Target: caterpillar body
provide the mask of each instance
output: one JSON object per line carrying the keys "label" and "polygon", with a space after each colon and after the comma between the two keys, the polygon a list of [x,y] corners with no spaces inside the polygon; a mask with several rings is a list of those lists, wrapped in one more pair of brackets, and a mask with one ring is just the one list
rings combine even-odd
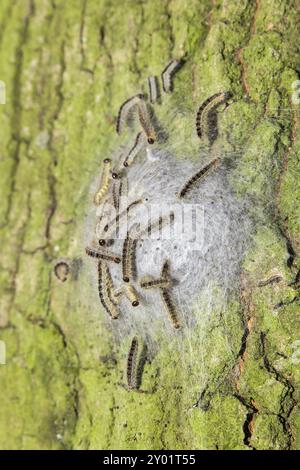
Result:
{"label": "caterpillar body", "polygon": [[121,258],[117,255],[113,253],[106,251],[99,251],[88,247],[87,246],[85,250],[87,255],[91,257],[108,261],[111,261],[118,264],[121,262]]}
{"label": "caterpillar body", "polygon": [[125,285],[124,286],[124,292],[126,296],[131,303],[133,307],[137,307],[139,304],[139,299],[138,294],[134,287],[133,288],[132,284],[127,284]]}
{"label": "caterpillar body", "polygon": [[150,101],[153,105],[158,99],[158,88],[157,77],[155,76],[149,76],[148,78],[148,82],[149,92]]}
{"label": "caterpillar body", "polygon": [[165,93],[168,93],[173,91],[173,81],[172,79],[175,72],[181,67],[183,61],[179,61],[175,59],[174,59],[166,66],[161,75],[163,89]]}
{"label": "caterpillar body", "polygon": [[138,377],[137,379],[138,371],[137,372],[138,364],[138,356],[139,342],[136,336],[132,340],[127,359],[127,381],[128,389],[132,390],[136,390],[138,387]]}
{"label": "caterpillar body", "polygon": [[201,179],[205,177],[210,171],[217,167],[220,163],[220,159],[216,158],[209,163],[188,180],[180,191],[179,194],[179,198],[181,198],[185,196],[191,189],[193,185]]}
{"label": "caterpillar body", "polygon": [[220,105],[224,103],[232,96],[232,92],[220,92],[222,93],[217,93],[213,95],[203,102],[199,108],[196,117],[196,128],[197,134],[200,139],[202,138],[205,124],[205,120],[211,112],[215,110]]}
{"label": "caterpillar body", "polygon": [[148,110],[147,105],[144,101],[140,101],[138,104],[138,111],[139,121],[144,131],[147,138],[147,140],[150,145],[155,143],[157,139],[156,133],[151,121],[151,118]]}
{"label": "caterpillar body", "polygon": [[144,132],[141,132],[137,134],[134,145],[133,146],[128,153],[123,163],[124,167],[126,167],[130,166],[133,162],[135,158],[141,150],[142,150],[146,143],[145,135]]}
{"label": "caterpillar body", "polygon": [[54,273],[57,278],[62,282],[64,282],[67,280],[70,269],[69,264],[65,261],[60,261],[56,263],[54,267]]}
{"label": "caterpillar body", "polygon": [[134,277],[135,271],[135,255],[137,240],[133,238],[130,237],[129,233],[127,233],[127,235],[125,239],[123,244],[122,257],[122,269],[123,281],[127,283],[129,283],[132,278]]}
{"label": "caterpillar body", "polygon": [[104,197],[107,193],[109,188],[110,177],[111,161],[110,159],[105,159],[103,163],[104,163],[104,165],[101,176],[101,180],[99,188],[95,194],[94,197],[94,201],[95,205],[100,205]]}
{"label": "caterpillar body", "polygon": [[135,106],[139,104],[140,102],[144,100],[144,95],[142,94],[138,94],[126,100],[121,106],[118,114],[117,121],[116,130],[118,134],[121,134],[124,129],[129,114]]}
{"label": "caterpillar body", "polygon": [[98,261],[98,292],[100,301],[105,310],[109,315],[113,319],[117,319],[119,315],[119,311],[110,299],[109,295],[108,290],[109,283],[106,276],[107,276],[105,265],[102,261]]}
{"label": "caterpillar body", "polygon": [[171,283],[170,279],[162,278],[164,277],[158,278],[153,278],[149,276],[143,278],[140,282],[140,286],[144,289],[159,288],[164,289],[168,289],[171,287]]}
{"label": "caterpillar body", "polygon": [[172,324],[175,329],[179,329],[180,328],[180,324],[178,318],[176,308],[170,295],[168,290],[166,289],[161,289],[161,295],[165,309]]}

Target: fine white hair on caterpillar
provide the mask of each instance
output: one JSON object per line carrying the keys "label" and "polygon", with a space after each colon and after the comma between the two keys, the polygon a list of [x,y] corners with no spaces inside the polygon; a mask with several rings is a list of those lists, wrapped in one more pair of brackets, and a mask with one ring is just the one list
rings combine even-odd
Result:
{"label": "fine white hair on caterpillar", "polygon": [[182,61],[174,59],[172,60],[171,60],[169,64],[166,66],[161,75],[163,89],[165,93],[172,92],[173,90],[173,85],[172,78],[175,72],[181,67],[182,63]]}
{"label": "fine white hair on caterpillar", "polygon": [[158,89],[157,77],[155,76],[149,76],[148,78],[149,96],[151,104],[154,104],[158,99],[159,92]]}

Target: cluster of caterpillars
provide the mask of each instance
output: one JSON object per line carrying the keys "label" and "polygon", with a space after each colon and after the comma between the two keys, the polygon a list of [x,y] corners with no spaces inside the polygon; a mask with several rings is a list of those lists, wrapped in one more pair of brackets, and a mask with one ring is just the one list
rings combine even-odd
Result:
{"label": "cluster of caterpillars", "polygon": [[[152,232],[161,229],[163,225],[174,223],[174,212],[150,222],[145,229],[137,233],[134,226],[129,228],[124,239],[121,253],[116,253],[106,248],[114,243],[114,237],[118,230],[122,221],[143,200],[137,200],[128,205],[124,210],[120,211],[120,200],[124,192],[128,190],[128,182],[126,174],[126,169],[136,162],[140,151],[150,145],[154,145],[158,140],[153,117],[152,105],[158,101],[159,95],[158,78],[151,75],[148,80],[150,104],[144,94],[137,94],[127,100],[121,105],[117,118],[116,130],[118,134],[122,134],[133,118],[140,128],[128,153],[122,153],[119,159],[115,164],[108,158],[104,160],[99,186],[94,196],[94,204],[98,206],[107,202],[112,203],[116,211],[116,215],[106,223],[97,242],[98,247],[86,247],[86,254],[97,260],[98,284],[99,299],[107,314],[114,320],[120,318],[120,300],[125,297],[133,307],[138,307],[142,301],[141,290],[157,289],[160,293],[162,304],[174,329],[179,329],[181,325],[177,306],[172,293],[171,260],[164,260],[159,277],[146,276],[139,279],[136,264],[136,256],[137,242]],[[225,103],[231,95],[227,92],[214,95],[206,100],[200,107],[196,116],[196,127],[197,135],[201,138],[205,135],[207,122],[210,121],[210,115],[221,103]],[[127,389],[132,390],[139,390],[139,384],[137,377],[137,354],[139,346],[138,338],[134,337],[131,344],[127,360]],[[184,199],[195,184],[204,178],[220,164],[220,158],[215,158],[194,174],[177,193],[178,199]],[[173,76],[183,63],[178,60],[172,60],[163,71],[161,75],[163,93],[170,93],[173,89]],[[110,271],[110,264],[120,264],[121,287],[115,288]]]}

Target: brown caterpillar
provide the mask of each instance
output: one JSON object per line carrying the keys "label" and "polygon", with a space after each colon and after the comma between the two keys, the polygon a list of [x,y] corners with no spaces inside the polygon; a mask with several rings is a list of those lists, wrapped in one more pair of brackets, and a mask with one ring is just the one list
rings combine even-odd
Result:
{"label": "brown caterpillar", "polygon": [[119,304],[119,302],[120,294],[116,290],[113,284],[113,282],[109,268],[106,262],[103,266],[103,276],[105,292],[106,292],[109,299],[112,303],[115,306]]}
{"label": "brown caterpillar", "polygon": [[130,237],[129,233],[127,231],[127,235],[125,241],[124,239],[122,254],[122,271],[123,281],[127,283],[134,277],[135,271],[135,255],[137,240]]}
{"label": "brown caterpillar", "polygon": [[106,251],[101,252],[91,248],[87,247],[85,249],[87,255],[91,257],[108,261],[111,261],[118,264],[121,262],[121,258],[117,255],[113,253]]}
{"label": "brown caterpillar", "polygon": [[172,78],[175,72],[181,67],[182,63],[182,61],[177,61],[179,60],[174,59],[166,66],[161,75],[163,89],[165,93],[172,92],[173,90],[173,83]]}
{"label": "brown caterpillar", "polygon": [[112,191],[113,204],[116,211],[117,212],[119,211],[120,195],[122,184],[122,180],[118,180],[113,182]]}
{"label": "brown caterpillar", "polygon": [[188,180],[179,193],[179,198],[181,198],[185,196],[187,192],[191,189],[195,182],[199,181],[201,179],[205,176],[213,169],[217,167],[220,163],[220,159],[216,158],[209,163],[192,177]]}
{"label": "brown caterpillar", "polygon": [[144,132],[141,132],[137,134],[134,145],[128,153],[123,163],[124,167],[126,167],[130,166],[133,162],[138,153],[140,152],[145,145],[146,141],[145,137]]}
{"label": "brown caterpillar", "polygon": [[117,225],[121,219],[125,216],[127,216],[130,210],[135,206],[143,201],[144,200],[140,199],[138,200],[137,200],[128,205],[127,208],[120,213],[117,214],[115,218],[111,220],[108,224],[106,224],[104,228],[104,232],[108,232],[109,229],[115,225]]}
{"label": "brown caterpillar", "polygon": [[203,102],[199,108],[196,117],[196,129],[198,137],[201,139],[203,135],[204,121],[208,114],[216,109],[220,105],[224,103],[232,96],[232,92],[222,92],[213,95]]}
{"label": "brown caterpillar", "polygon": [[109,188],[110,174],[111,164],[111,160],[107,158],[103,161],[104,165],[101,176],[101,180],[99,188],[95,194],[94,199],[94,201],[95,205],[99,205],[101,203]]}
{"label": "brown caterpillar", "polygon": [[154,222],[150,222],[147,227],[138,234],[138,238],[143,238],[147,235],[150,236],[153,232],[157,230],[161,231],[163,227],[164,226],[169,223],[172,224],[174,220],[174,212],[169,212],[171,213],[167,216],[161,216],[156,220]]}
{"label": "brown caterpillar", "polygon": [[168,289],[171,287],[171,283],[170,279],[162,278],[164,277],[158,278],[151,278],[149,275],[148,277],[144,277],[140,282],[140,286],[145,289],[158,288],[164,289]]}
{"label": "brown caterpillar", "polygon": [[275,275],[266,280],[263,280],[259,281],[258,286],[258,287],[262,287],[268,285],[268,284],[279,283],[281,280],[282,282],[282,276],[278,275]]}
{"label": "brown caterpillar", "polygon": [[176,309],[168,290],[164,289],[160,290],[165,309],[171,322],[172,322],[173,326],[176,330],[180,328],[180,324],[177,315]]}
{"label": "brown caterpillar", "polygon": [[127,359],[127,381],[128,389],[131,390],[136,390],[139,386],[137,377],[138,375],[138,370],[137,372],[138,364],[138,355],[139,343],[137,337],[133,337]]}
{"label": "brown caterpillar", "polygon": [[134,96],[125,101],[121,106],[119,110],[117,121],[116,130],[118,134],[121,134],[124,128],[124,123],[125,125],[128,116],[133,107],[137,105],[139,103],[144,99],[144,95],[140,94],[138,94]]}
{"label": "brown caterpillar", "polygon": [[158,88],[157,77],[155,76],[150,76],[148,77],[148,81],[149,93],[150,101],[152,104],[156,102],[158,98]]}
{"label": "brown caterpillar", "polygon": [[133,307],[135,307],[139,305],[139,298],[137,293],[134,287],[130,284],[126,284],[124,287],[124,292],[129,301],[131,302]]}
{"label": "brown caterpillar", "polygon": [[119,315],[119,312],[115,306],[110,300],[107,289],[108,286],[107,281],[105,267],[103,262],[99,261],[98,264],[98,292],[101,303],[106,311],[112,319],[117,319]]}
{"label": "brown caterpillar", "polygon": [[65,261],[60,261],[56,263],[54,267],[54,273],[57,278],[62,282],[64,282],[67,280],[70,270],[69,264]]}
{"label": "brown caterpillar", "polygon": [[155,130],[151,122],[151,118],[148,111],[146,103],[144,101],[140,101],[138,104],[138,113],[139,121],[146,135],[148,143],[150,144],[154,144],[154,143],[157,139]]}

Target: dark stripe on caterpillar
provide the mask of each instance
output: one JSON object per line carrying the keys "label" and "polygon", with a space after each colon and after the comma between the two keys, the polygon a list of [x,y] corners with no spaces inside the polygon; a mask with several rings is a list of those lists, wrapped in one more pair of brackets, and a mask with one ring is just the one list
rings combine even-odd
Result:
{"label": "dark stripe on caterpillar", "polygon": [[216,158],[209,163],[203,168],[190,178],[185,184],[179,193],[179,198],[180,198],[184,197],[196,182],[197,182],[204,177],[213,169],[217,167],[220,163],[220,159]]}
{"label": "dark stripe on caterpillar", "polygon": [[114,262],[118,264],[121,262],[121,258],[117,255],[113,253],[103,251],[103,252],[87,247],[85,249],[87,255],[91,257],[108,261],[110,261]]}

